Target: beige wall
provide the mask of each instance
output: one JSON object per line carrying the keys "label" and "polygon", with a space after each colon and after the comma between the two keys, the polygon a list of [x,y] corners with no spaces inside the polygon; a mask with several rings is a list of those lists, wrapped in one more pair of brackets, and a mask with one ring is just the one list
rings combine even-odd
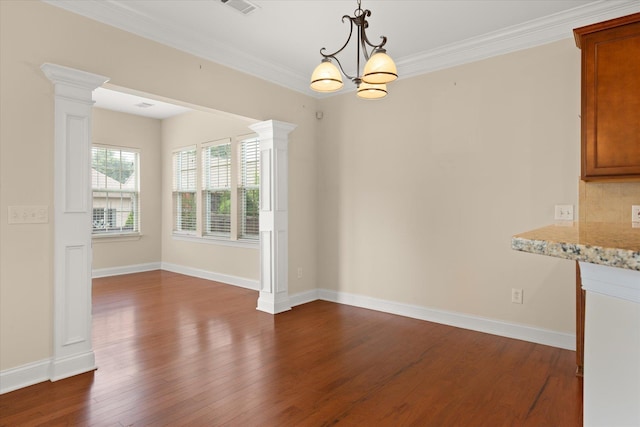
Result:
{"label": "beige wall", "polygon": [[93,270],[100,269],[127,266],[149,263],[159,263],[161,259],[161,237],[160,233],[161,219],[161,186],[162,178],[160,169],[161,147],[161,121],[159,120],[106,110],[94,107],[92,119],[92,143],[139,149],[140,156],[140,213],[141,237],[138,239],[101,237],[93,239]]}
{"label": "beige wall", "polygon": [[259,280],[259,251],[257,243],[254,247],[237,247],[211,243],[204,240],[196,242],[182,240],[173,238],[172,193],[172,152],[179,148],[196,145],[199,153],[203,143],[228,138],[234,138],[252,133],[248,126],[257,120],[245,119],[198,111],[193,111],[162,121],[162,157],[163,193],[162,261],[168,263],[253,280]]}
{"label": "beige wall", "polygon": [[[457,312],[568,333],[574,333],[574,263],[550,258],[518,253],[510,249],[511,235],[551,223],[555,204],[577,204],[577,184],[579,159],[580,55],[572,40],[567,40],[392,83],[387,100],[363,102],[351,94],[330,98],[319,102],[325,118],[319,124],[318,158],[319,287],[438,309]],[[524,289],[524,305],[510,303],[511,287]]]}
{"label": "beige wall", "polygon": [[[314,99],[99,23],[40,2],[3,0],[0,4],[0,178],[0,371],[50,357],[52,325],[51,300],[53,278],[52,219],[45,225],[7,225],[7,207],[15,205],[46,205],[53,213],[53,86],[40,69],[41,63],[50,62],[110,77],[114,85],[260,120],[274,119],[297,124],[297,128],[290,136],[290,174],[292,178],[289,190],[290,246],[290,288],[293,293],[315,288],[315,243],[316,177],[315,146],[316,123]],[[297,266],[302,266],[307,274],[301,279],[295,279]]]}
{"label": "beige wall", "polygon": [[631,222],[631,205],[640,205],[640,182],[625,182],[621,183],[611,182],[588,182],[580,181],[579,186],[580,220],[591,222],[606,222],[627,223]]}
{"label": "beige wall", "polygon": [[[579,52],[569,40],[392,83],[390,96],[382,102],[360,102],[353,93],[317,100],[39,2],[0,1],[0,155],[2,184],[0,192],[0,371],[49,357],[51,344],[52,225],[7,225],[8,205],[52,205],[53,87],[38,67],[46,61],[111,77],[111,84],[258,120],[274,119],[298,124],[290,136],[289,233],[289,285],[291,294],[324,288],[571,333],[574,329],[574,264],[569,262],[514,252],[510,248],[510,235],[552,222],[554,204],[577,204],[579,145]],[[167,262],[183,263],[181,242],[169,242],[166,223],[162,231]],[[524,305],[510,304],[511,287],[524,288]],[[315,110],[323,110],[325,119],[315,120]],[[192,265],[205,266],[209,260],[200,259]],[[303,268],[303,278],[297,279],[297,267]],[[163,179],[167,179],[165,155]]]}

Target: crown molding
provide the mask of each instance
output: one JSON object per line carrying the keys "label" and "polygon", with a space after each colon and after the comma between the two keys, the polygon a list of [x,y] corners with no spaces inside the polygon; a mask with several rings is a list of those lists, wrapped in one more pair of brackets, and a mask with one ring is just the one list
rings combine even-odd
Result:
{"label": "crown molding", "polygon": [[508,53],[558,41],[564,39],[573,38],[573,29],[579,27],[635,13],[640,11],[640,0],[602,0],[515,26],[514,26],[435,49],[418,54],[396,60],[399,75],[403,78],[407,78]]}
{"label": "crown molding", "polygon": [[[573,37],[572,28],[583,26],[633,13],[640,12],[640,0],[602,0],[569,10],[435,49],[407,57],[395,58],[400,78],[408,78],[438,70],[476,61]],[[311,90],[308,85],[308,76],[299,74],[290,69],[265,61],[231,48],[223,43],[205,40],[192,30],[156,20],[129,8],[125,2],[110,0],[41,0],[46,3],[140,36],[275,84],[318,98],[326,97]]]}

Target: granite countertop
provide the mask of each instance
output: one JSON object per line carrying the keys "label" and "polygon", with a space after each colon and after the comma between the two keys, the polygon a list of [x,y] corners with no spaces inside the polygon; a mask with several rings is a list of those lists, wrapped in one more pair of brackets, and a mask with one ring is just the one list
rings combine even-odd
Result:
{"label": "granite countertop", "polygon": [[563,224],[556,224],[515,235],[512,239],[512,249],[520,251],[603,265],[640,271],[640,228],[632,227],[632,223],[596,223],[575,222]]}

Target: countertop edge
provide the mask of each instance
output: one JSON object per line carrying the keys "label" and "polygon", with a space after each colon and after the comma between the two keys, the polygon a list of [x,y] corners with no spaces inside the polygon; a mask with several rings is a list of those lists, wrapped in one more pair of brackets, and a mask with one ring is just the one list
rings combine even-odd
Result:
{"label": "countertop edge", "polygon": [[511,246],[513,250],[548,256],[570,260],[586,262],[613,267],[640,271],[640,252],[630,250],[579,244],[580,243],[558,242],[551,240],[531,239],[515,236],[512,237]]}

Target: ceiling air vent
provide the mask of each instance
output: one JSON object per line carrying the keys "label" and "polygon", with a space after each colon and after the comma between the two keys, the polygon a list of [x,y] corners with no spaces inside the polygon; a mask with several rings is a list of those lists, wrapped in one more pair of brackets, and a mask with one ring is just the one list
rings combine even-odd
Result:
{"label": "ceiling air vent", "polygon": [[256,10],[258,6],[246,0],[221,0],[222,3],[228,6],[245,15],[247,15]]}

